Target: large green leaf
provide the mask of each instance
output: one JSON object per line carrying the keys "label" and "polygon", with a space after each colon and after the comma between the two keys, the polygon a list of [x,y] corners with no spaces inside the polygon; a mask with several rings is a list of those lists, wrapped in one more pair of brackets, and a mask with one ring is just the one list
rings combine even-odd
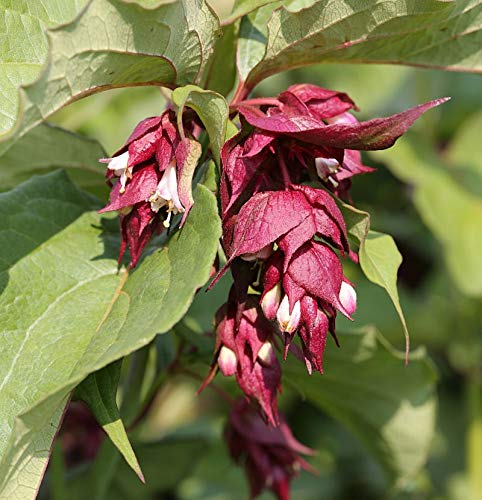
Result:
{"label": "large green leaf", "polygon": [[119,410],[116,400],[117,389],[120,377],[122,360],[119,360],[88,376],[76,389],[76,397],[84,401],[89,406],[97,421],[123,456],[128,464],[134,471],[142,482],[144,482],[144,477],[137,459],[128,437],[123,423],[121,419]]}
{"label": "large green leaf", "polygon": [[104,177],[105,169],[100,166],[98,159],[107,156],[100,144],[94,140],[45,123],[36,127],[16,142],[9,142],[9,147],[0,158],[0,190],[7,190],[28,179],[34,174],[44,173],[59,167],[69,170],[71,177],[83,188],[91,190],[102,191],[105,184]]}
{"label": "large green leaf", "polygon": [[118,271],[116,261],[118,242],[116,222],[91,210],[98,204],[91,197],[76,189],[61,172],[31,179],[11,192],[0,194],[0,281],[3,292],[0,298],[0,315],[2,319],[0,379],[0,498],[33,498],[49,455],[49,447],[69,392],[88,375],[149,343],[156,334],[168,331],[185,314],[197,289],[207,281],[220,236],[220,225],[214,195],[201,185],[196,189],[196,202],[183,228],[175,232],[166,247],[151,254],[130,275],[124,270]]}
{"label": "large green leaf", "polygon": [[[16,134],[21,135],[66,104],[87,95],[110,88],[137,85],[165,85],[172,86],[192,83],[198,78],[212,51],[218,26],[218,20],[203,0],[180,0],[147,10],[138,5],[120,0],[96,0],[91,2],[79,17],[70,24],[50,32],[50,57],[39,79],[21,91],[20,117],[16,121]],[[18,85],[24,82],[13,79],[15,85],[9,84],[1,91],[7,93],[9,99],[17,102]],[[0,131],[8,132],[12,125],[11,120],[0,127]],[[25,45],[24,41],[18,50]]]}
{"label": "large green leaf", "polygon": [[57,1],[47,0],[30,1],[26,0],[0,0],[0,31],[2,35],[0,46],[0,135],[10,129],[15,123],[19,105],[18,86],[32,83],[37,77],[47,58],[48,50],[48,43],[45,29],[54,27],[71,21],[87,4],[88,0],[64,0],[61,7]]}
{"label": "large green leaf", "polygon": [[374,330],[369,329],[364,333],[339,334],[341,345],[339,350],[331,343],[327,348],[324,364],[324,375],[308,377],[304,366],[298,362],[290,362],[283,368],[285,380],[295,385],[308,400],[341,422],[357,435],[383,466],[392,478],[402,485],[403,481],[413,477],[423,465],[426,459],[434,432],[436,403],[435,392],[435,372],[422,349],[412,352],[408,366],[403,363],[403,354],[396,351]]}
{"label": "large green leaf", "polygon": [[[269,75],[295,67],[322,62],[342,62],[389,63],[441,68],[450,70],[482,72],[482,0],[462,0],[455,2],[436,0],[356,0],[336,2],[329,0],[320,0],[301,10],[293,11],[307,2],[292,2],[274,11],[265,29],[260,24],[256,24],[256,30],[252,30],[251,38],[260,42],[265,36],[265,51],[259,60],[259,47],[255,47],[258,53],[257,57],[250,57],[247,63],[251,70],[247,77],[247,86],[251,88]],[[246,72],[245,67],[241,72],[242,79]]]}
{"label": "large green leaf", "polygon": [[471,177],[470,183],[464,183],[461,168],[452,168],[436,157],[431,149],[408,139],[403,139],[388,153],[384,151],[374,153],[372,157],[383,160],[392,173],[402,180],[414,186],[413,201],[423,220],[443,246],[446,263],[457,285],[465,294],[482,297],[482,269],[479,251],[482,247],[482,196],[473,192],[482,193],[482,183],[480,177]]}

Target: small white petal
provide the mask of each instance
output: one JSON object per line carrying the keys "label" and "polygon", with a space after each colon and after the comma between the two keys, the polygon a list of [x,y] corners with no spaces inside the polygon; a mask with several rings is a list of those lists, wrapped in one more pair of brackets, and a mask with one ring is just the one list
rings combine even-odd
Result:
{"label": "small white petal", "polygon": [[292,333],[297,329],[301,316],[300,302],[296,301],[294,305],[293,310],[290,312],[288,295],[285,295],[278,309],[277,314],[277,318],[280,329],[284,332],[288,333]]}
{"label": "small white petal", "polygon": [[334,158],[325,158],[319,157],[315,159],[315,165],[318,176],[324,181],[330,175],[337,172],[340,167],[339,162]]}
{"label": "small white petal", "polygon": [[352,286],[348,282],[343,281],[341,285],[339,296],[340,301],[347,313],[351,315],[355,312],[357,305],[357,297],[356,292]]}
{"label": "small white petal", "polygon": [[218,359],[218,365],[223,375],[227,376],[231,376],[236,373],[237,365],[237,359],[235,353],[230,349],[223,345],[221,348],[220,353]]}
{"label": "small white petal", "polygon": [[263,298],[261,302],[261,307],[266,318],[273,321],[276,316],[281,300],[281,284],[277,283],[275,286],[265,293]]}
{"label": "small white petal", "polygon": [[261,347],[257,355],[258,358],[267,365],[270,365],[275,361],[276,357],[274,350],[271,343],[267,340]]}
{"label": "small white petal", "polygon": [[123,171],[127,169],[128,168],[129,154],[127,150],[126,152],[118,156],[112,158],[109,162],[107,166],[108,169],[113,170],[116,172],[116,176],[121,174],[117,174],[117,171]]}

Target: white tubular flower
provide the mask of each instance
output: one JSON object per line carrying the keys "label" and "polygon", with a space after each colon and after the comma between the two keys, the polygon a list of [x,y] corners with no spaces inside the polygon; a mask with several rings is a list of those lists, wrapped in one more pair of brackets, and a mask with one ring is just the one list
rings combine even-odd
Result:
{"label": "white tubular flower", "polygon": [[170,226],[171,213],[177,214],[185,210],[180,201],[178,191],[176,164],[173,159],[166,169],[160,181],[154,194],[149,199],[151,204],[151,208],[154,212],[158,212],[161,208],[165,206],[167,207],[168,217],[163,223],[166,228]]}
{"label": "white tubular flower", "polygon": [[294,305],[293,309],[290,313],[289,301],[288,297],[289,296],[285,295],[278,309],[276,317],[281,331],[291,334],[297,329],[301,316],[301,311],[300,302],[296,301]]}
{"label": "white tubular flower", "polygon": [[334,158],[327,158],[319,157],[315,159],[315,165],[317,174],[322,180],[326,181],[329,176],[335,173],[339,170],[340,166],[339,162]]}
{"label": "white tubular flower", "polygon": [[132,167],[128,167],[129,157],[128,150],[126,152],[118,156],[112,157],[108,162],[107,169],[114,171],[114,175],[121,178],[120,179],[121,188],[120,192],[124,194],[127,180],[128,179],[132,178]]}

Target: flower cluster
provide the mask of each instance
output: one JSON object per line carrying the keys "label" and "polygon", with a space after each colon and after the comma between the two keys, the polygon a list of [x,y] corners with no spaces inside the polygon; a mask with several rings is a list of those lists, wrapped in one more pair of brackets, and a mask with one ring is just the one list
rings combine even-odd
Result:
{"label": "flower cluster", "polygon": [[[433,101],[389,117],[360,122],[350,113],[358,108],[346,94],[310,85],[296,85],[274,98],[258,98],[232,103],[232,117],[239,116],[239,132],[225,143],[221,153],[222,167],[219,193],[223,230],[222,244],[228,260],[210,286],[230,267],[234,282],[227,301],[217,312],[215,321],[216,341],[211,369],[202,387],[210,383],[219,370],[226,376],[234,376],[246,399],[236,404],[230,416],[226,436],[231,454],[237,462],[243,460],[254,497],[268,487],[281,499],[289,499],[289,483],[298,468],[309,468],[298,454],[312,452],[296,441],[278,412],[277,396],[281,389],[281,366],[275,351],[282,351],[285,358],[290,352],[305,363],[308,372],[323,372],[323,358],[328,332],[336,339],[335,322],[338,311],[351,320],[356,308],[357,297],[354,286],[344,274],[341,259],[348,257],[357,262],[359,257],[350,246],[346,225],[338,203],[339,198],[348,199],[352,177],[373,171],[362,163],[360,151],[389,148],[422,113],[444,101]],[[160,116],[146,119],[138,125],[124,147],[108,160],[107,178],[112,187],[110,202],[102,211],[116,210],[120,214],[122,239],[120,260],[128,246],[132,266],[136,265],[143,249],[152,236],[170,225],[172,214],[183,213],[182,224],[192,206],[191,181],[202,148],[192,135],[198,124],[182,123],[186,130],[178,130],[179,119],[171,109]]]}
{"label": "flower cluster", "polygon": [[225,434],[230,454],[236,462],[243,464],[249,481],[252,498],[258,495],[266,488],[270,488],[279,500],[289,500],[289,485],[292,478],[301,469],[313,471],[312,467],[299,454],[313,455],[314,451],[298,442],[292,434],[286,422],[282,419],[277,427],[270,426],[262,420],[257,409],[250,405],[244,400],[240,400],[234,406],[230,414]]}
{"label": "flower cluster", "polygon": [[[193,203],[191,189],[192,176],[201,152],[200,144],[192,139],[183,137],[177,127],[175,113],[171,110],[167,110],[160,116],[148,118],[139,123],[123,147],[111,158],[100,160],[107,163],[107,180],[111,186],[110,203],[100,212],[117,211],[120,217],[121,231],[121,245],[119,261],[121,261],[127,247],[129,248],[131,268],[136,265],[144,248],[152,236],[159,233],[170,226],[172,214],[182,213],[184,221]],[[112,182],[118,178],[117,183]]]}
{"label": "flower cluster", "polygon": [[[357,263],[357,254],[350,248],[345,222],[333,195],[348,199],[351,177],[374,170],[362,164],[360,151],[386,148],[391,146],[423,112],[443,101],[433,101],[389,117],[360,122],[349,112],[358,108],[346,94],[310,85],[295,85],[275,98],[258,98],[239,102],[234,105],[240,116],[241,128],[238,134],[227,142],[222,151],[223,169],[220,189],[223,221],[223,245],[229,260],[214,282],[230,267],[242,260],[249,262],[256,271],[252,282],[244,284],[245,289],[259,287],[258,303],[266,319],[271,322],[271,335],[267,334],[264,324],[262,338],[274,345],[275,334],[280,337],[284,347],[284,358],[291,351],[306,364],[308,372],[323,371],[322,362],[328,332],[336,339],[335,320],[338,311],[350,319],[356,309],[356,293],[353,285],[344,275],[340,258],[348,256]],[[275,391],[270,379],[264,379],[255,394],[243,387],[239,366],[236,372],[240,386],[248,397],[259,402],[268,422],[276,413]],[[246,303],[241,292],[241,301],[231,295],[228,307],[241,317]],[[241,331],[242,323],[233,322],[230,333],[235,345],[238,334],[246,341],[246,333]],[[231,363],[240,362],[239,350],[232,350]],[[258,328],[252,323],[251,338],[259,336]],[[266,410],[267,394],[271,396],[271,410]],[[297,334],[300,343],[292,342]]]}

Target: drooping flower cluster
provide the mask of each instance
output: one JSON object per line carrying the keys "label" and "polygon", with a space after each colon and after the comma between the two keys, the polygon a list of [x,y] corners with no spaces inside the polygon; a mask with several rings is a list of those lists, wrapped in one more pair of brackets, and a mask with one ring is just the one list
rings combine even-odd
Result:
{"label": "drooping flower cluster", "polygon": [[279,500],[290,500],[289,487],[291,479],[302,469],[313,471],[312,467],[299,455],[313,455],[314,451],[298,442],[294,437],[285,421],[281,418],[278,427],[272,427],[262,420],[257,409],[244,400],[238,400],[234,406],[230,414],[225,434],[230,454],[234,460],[244,466],[250,485],[252,498],[258,495],[265,489],[270,488]]}
{"label": "drooping flower cluster", "polygon": [[[362,164],[360,150],[384,149],[391,146],[424,111],[444,101],[433,101],[389,117],[360,122],[349,112],[357,107],[346,94],[309,85],[295,85],[275,98],[259,98],[238,102],[233,107],[239,112],[241,127],[240,132],[226,143],[222,152],[223,168],[220,190],[223,221],[223,244],[228,260],[215,281],[227,270],[243,260],[251,263],[253,281],[244,285],[260,292],[257,299],[265,318],[270,321],[273,334],[267,335],[263,326],[263,336],[275,347],[275,335],[280,337],[284,346],[284,357],[291,351],[305,362],[308,372],[323,371],[322,361],[328,332],[335,337],[335,319],[338,311],[351,319],[356,309],[356,293],[353,285],[344,275],[340,259],[349,256],[357,263],[357,254],[350,248],[345,222],[333,195],[348,198],[351,177],[374,170]],[[236,373],[239,384],[246,396],[259,402],[268,422],[276,413],[276,403],[272,397],[277,392],[265,381],[255,390],[245,390],[239,376],[241,372],[239,350],[231,349],[230,360],[239,364],[236,370],[222,370],[224,374]],[[231,296],[227,307],[241,317],[246,302]],[[236,339],[238,335],[249,345],[241,323],[234,321],[230,327],[230,337]],[[266,410],[266,394],[271,394],[272,410]],[[254,324],[249,332],[253,339],[260,335]],[[300,342],[293,342],[297,333]],[[256,299],[251,297],[250,308]]]}
{"label": "drooping flower cluster", "polygon": [[[193,139],[183,137],[177,127],[175,112],[167,110],[160,116],[148,118],[139,123],[123,147],[110,158],[101,161],[107,163],[107,179],[111,186],[110,203],[99,212],[116,211],[120,214],[121,234],[120,262],[128,246],[130,253],[131,268],[136,265],[144,248],[152,236],[159,233],[170,226],[172,214],[182,213],[184,221],[193,203],[191,191],[192,176],[201,152],[200,144]],[[112,182],[118,178],[117,183]]]}
{"label": "drooping flower cluster", "polygon": [[[357,262],[357,254],[350,246],[347,229],[337,198],[348,199],[352,176],[373,171],[362,163],[360,151],[389,148],[422,113],[445,100],[433,101],[389,117],[360,122],[350,112],[358,108],[346,94],[310,85],[295,85],[275,98],[250,99],[231,104],[232,118],[237,112],[240,125],[238,134],[226,142],[222,150],[222,169],[219,190],[223,231],[222,244],[228,260],[211,285],[230,267],[234,282],[227,301],[217,312],[215,321],[216,341],[211,369],[202,388],[220,371],[226,376],[234,376],[246,399],[236,404],[230,416],[226,436],[232,457],[245,465],[253,497],[268,487],[282,500],[289,499],[289,482],[299,468],[310,468],[298,454],[310,454],[311,450],[296,441],[278,411],[277,396],[281,389],[281,366],[275,351],[282,350],[285,358],[290,352],[305,363],[307,370],[323,372],[323,358],[328,332],[336,339],[335,324],[337,311],[351,319],[356,309],[357,298],[354,286],[344,274],[341,259],[348,257]],[[195,124],[177,117],[173,110],[167,110],[160,116],[146,119],[138,125],[124,146],[107,161],[107,179],[112,188],[109,203],[102,211],[117,211],[120,216],[122,238],[119,261],[129,247],[131,268],[136,265],[144,248],[152,236],[170,226],[172,214],[182,213],[182,225],[193,203],[191,188],[193,174],[201,154],[201,148],[194,136]]]}

